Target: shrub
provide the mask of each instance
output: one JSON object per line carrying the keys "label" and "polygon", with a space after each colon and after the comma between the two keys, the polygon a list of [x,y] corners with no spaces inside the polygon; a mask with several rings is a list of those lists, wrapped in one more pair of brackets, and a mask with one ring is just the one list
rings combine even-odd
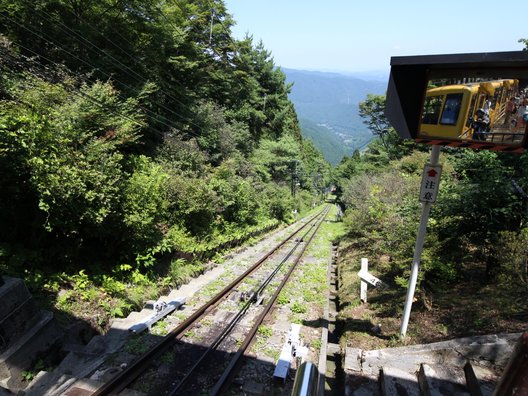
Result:
{"label": "shrub", "polygon": [[524,229],[519,233],[506,231],[499,233],[498,239],[496,243],[490,247],[490,258],[496,262],[496,273],[499,283],[505,287],[512,288],[520,288],[526,290],[528,287],[528,230]]}

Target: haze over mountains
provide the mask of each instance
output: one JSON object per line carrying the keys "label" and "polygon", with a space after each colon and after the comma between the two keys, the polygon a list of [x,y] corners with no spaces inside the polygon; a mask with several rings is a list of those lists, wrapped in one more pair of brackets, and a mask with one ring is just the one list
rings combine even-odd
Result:
{"label": "haze over mountains", "polygon": [[355,149],[363,149],[370,141],[373,136],[363,123],[359,113],[359,102],[366,99],[367,94],[384,94],[387,86],[387,76],[382,73],[373,72],[371,73],[345,74],[287,69],[282,69],[285,74],[288,83],[294,83],[290,97],[295,106],[302,129],[303,136],[313,141],[316,147],[320,149],[328,161],[333,164],[338,164],[344,155],[351,155]]}

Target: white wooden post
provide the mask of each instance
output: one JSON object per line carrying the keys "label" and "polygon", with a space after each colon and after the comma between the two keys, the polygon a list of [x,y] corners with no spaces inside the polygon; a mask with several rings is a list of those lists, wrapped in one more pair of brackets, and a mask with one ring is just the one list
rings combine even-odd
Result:
{"label": "white wooden post", "polygon": [[[363,303],[367,303],[367,282],[366,282],[362,279],[361,278],[360,289],[360,299]],[[368,259],[366,258],[362,258],[361,261],[361,272],[366,273],[368,272]]]}

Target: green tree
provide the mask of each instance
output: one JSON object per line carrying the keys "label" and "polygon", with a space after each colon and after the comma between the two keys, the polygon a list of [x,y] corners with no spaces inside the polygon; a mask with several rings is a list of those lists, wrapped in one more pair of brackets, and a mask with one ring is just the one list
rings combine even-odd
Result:
{"label": "green tree", "polygon": [[381,147],[376,147],[377,143],[375,141],[369,145],[369,149],[375,157],[386,156],[386,159],[382,162],[387,162],[387,160],[399,159],[408,154],[415,148],[414,142],[401,139],[389,122],[385,115],[385,101],[386,99],[384,95],[376,95],[368,94],[366,100],[359,103],[359,114],[364,120],[364,122],[374,135],[381,143]]}
{"label": "green tree", "polygon": [[[13,99],[0,103],[0,150],[3,154],[0,166],[2,173],[11,175],[4,183],[2,205],[0,212],[3,218],[2,237],[4,241],[19,242],[23,241],[34,248],[41,248],[53,238],[64,238],[70,242],[64,247],[76,250],[81,249],[93,239],[88,237],[98,235],[99,242],[116,228],[108,225],[115,222],[115,214],[120,211],[122,189],[127,178],[123,164],[124,152],[136,144],[143,121],[135,110],[136,105],[133,99],[122,102],[111,85],[99,83],[91,86],[85,85],[81,87],[79,96],[69,93],[61,86],[50,84],[25,75],[23,84],[13,84],[5,94]],[[21,201],[16,198],[22,195],[26,197]],[[86,98],[97,98],[97,103]]]}
{"label": "green tree", "polygon": [[486,262],[488,274],[491,278],[497,268],[497,262],[490,253],[494,246],[499,242],[498,238],[501,231],[519,231],[522,220],[527,215],[523,212],[522,199],[516,192],[512,185],[512,180],[516,168],[506,164],[511,161],[511,155],[505,156],[489,151],[459,150],[450,157],[453,167],[453,176],[443,175],[443,190],[433,215],[438,221],[437,231],[446,248],[446,255],[453,254],[462,256],[467,253],[466,249],[473,249],[477,254],[477,258]]}
{"label": "green tree", "polygon": [[[221,235],[225,240],[243,230],[274,218],[290,221],[292,207],[307,207],[312,201],[309,191],[322,189],[329,174],[328,166],[313,146],[302,139],[295,111],[288,97],[290,86],[262,43],[254,44],[251,36],[239,41],[231,36],[232,19],[221,0],[164,2],[159,0],[116,2],[64,2],[57,0],[40,0],[30,3],[25,0],[0,0],[0,100],[1,151],[0,170],[7,175],[0,191],[0,243],[11,249],[18,241],[21,248],[43,253],[41,262],[73,263],[82,258],[86,262],[108,263],[123,262],[152,263],[154,255],[171,248],[191,251],[209,248],[208,238]],[[287,193],[294,178],[302,183],[295,202]]]}

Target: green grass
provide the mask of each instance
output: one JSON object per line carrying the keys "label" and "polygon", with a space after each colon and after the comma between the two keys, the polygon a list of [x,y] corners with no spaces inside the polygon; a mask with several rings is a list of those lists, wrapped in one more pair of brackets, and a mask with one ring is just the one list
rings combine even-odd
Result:
{"label": "green grass", "polygon": [[168,331],[169,324],[166,320],[161,320],[157,322],[154,325],[151,330],[151,334],[163,336],[167,335],[169,330]]}
{"label": "green grass", "polygon": [[125,347],[125,351],[132,354],[139,355],[140,355],[146,352],[150,349],[150,347],[149,343],[145,342],[145,338],[142,336],[138,336],[136,337],[130,338]]}
{"label": "green grass", "polygon": [[258,329],[258,334],[264,337],[269,338],[272,334],[272,328],[269,326],[265,325],[261,325]]}
{"label": "green grass", "polygon": [[310,346],[314,348],[314,349],[318,351],[320,350],[322,345],[321,340],[320,338],[313,340],[310,344]]}

